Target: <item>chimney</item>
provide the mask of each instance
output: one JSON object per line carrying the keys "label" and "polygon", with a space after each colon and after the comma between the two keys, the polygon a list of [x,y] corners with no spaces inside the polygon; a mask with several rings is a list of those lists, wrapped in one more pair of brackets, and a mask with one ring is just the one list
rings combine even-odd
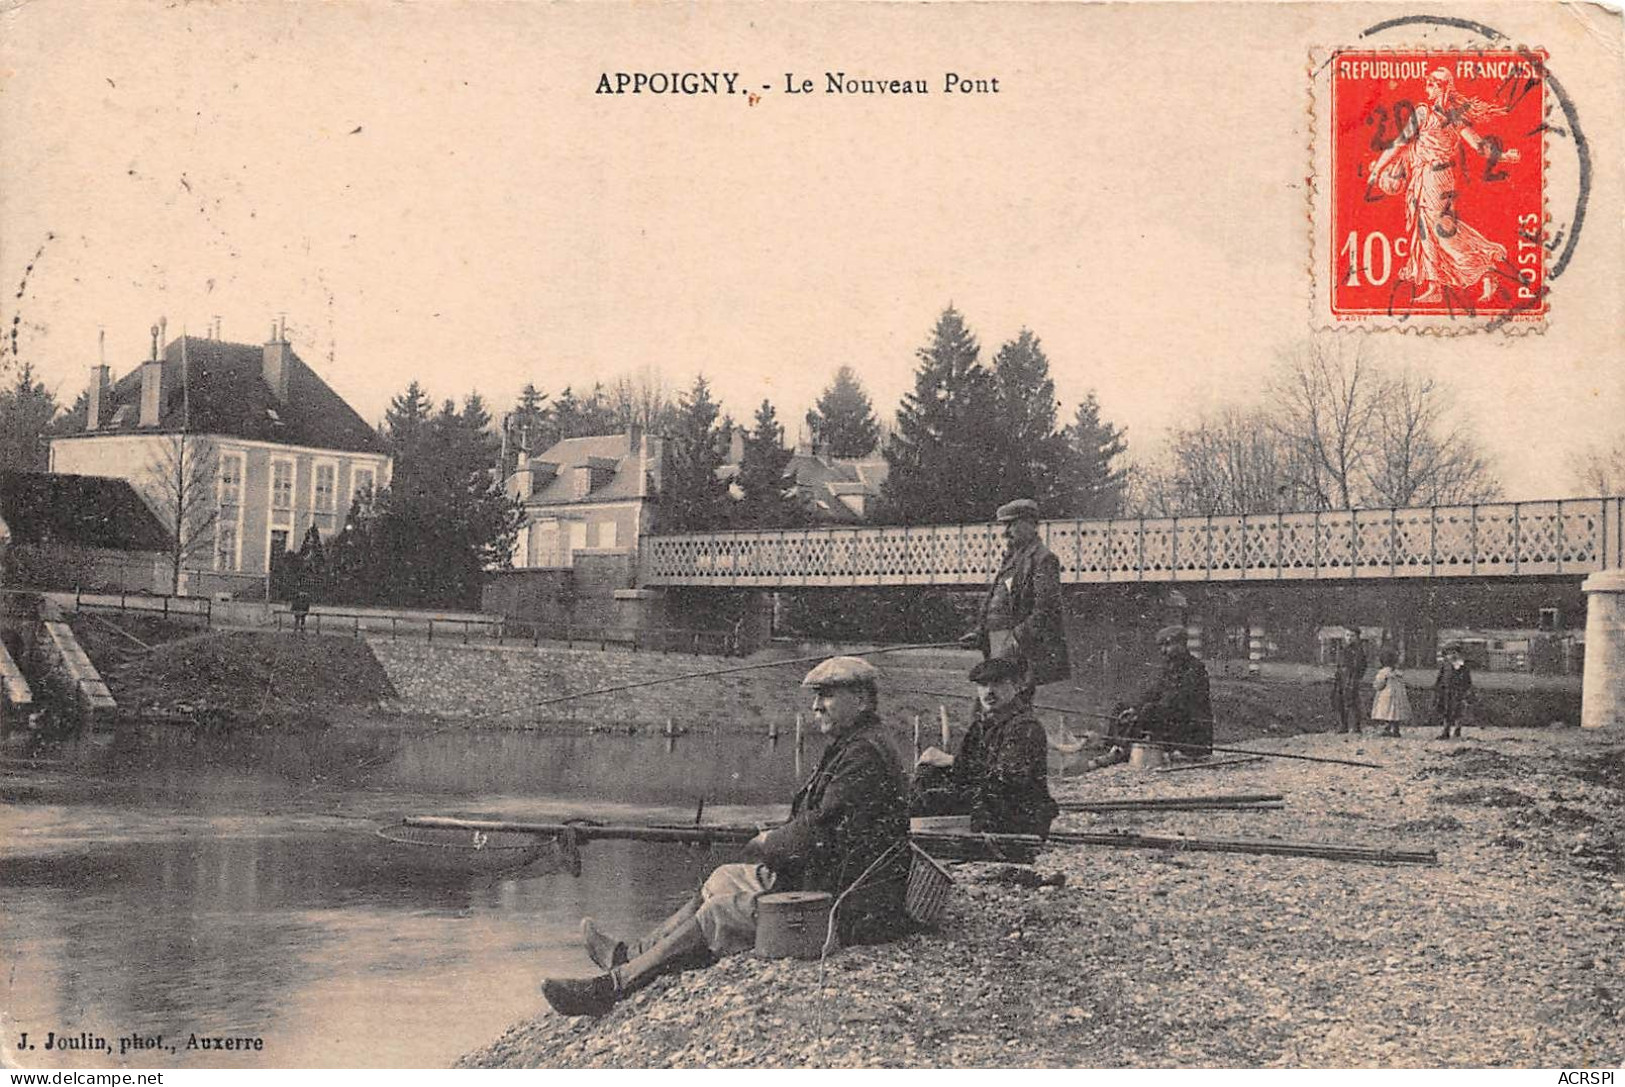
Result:
{"label": "chimney", "polygon": [[522,500],[527,500],[533,495],[533,484],[534,474],[532,470],[528,453],[522,446],[517,455],[515,471],[511,479],[509,490],[510,496]]}
{"label": "chimney", "polygon": [[745,435],[743,430],[737,426],[731,429],[729,454],[727,463],[737,465],[743,462],[745,448]]}
{"label": "chimney", "polygon": [[644,433],[643,427],[636,421],[629,423],[627,434],[628,440],[627,445],[629,455],[638,456]]}
{"label": "chimney", "polygon": [[152,341],[151,358],[141,366],[141,384],[138,423],[140,427],[156,427],[159,423],[162,403],[161,394],[162,363],[159,357],[159,340],[166,322],[161,318],[160,324],[151,327]]}
{"label": "chimney", "polygon": [[270,340],[264,345],[263,356],[262,377],[278,402],[286,402],[288,398],[288,389],[290,362],[289,346],[285,339],[284,330],[273,324]]}
{"label": "chimney", "polygon": [[103,395],[109,381],[109,368],[103,363],[90,368],[91,375],[88,390],[88,406],[86,430],[97,430],[100,424]]}

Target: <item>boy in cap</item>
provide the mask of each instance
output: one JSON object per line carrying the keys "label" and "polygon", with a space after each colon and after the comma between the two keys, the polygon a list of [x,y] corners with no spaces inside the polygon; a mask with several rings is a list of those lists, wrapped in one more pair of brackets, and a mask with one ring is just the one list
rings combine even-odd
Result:
{"label": "boy in cap", "polygon": [[1434,715],[1441,720],[1443,727],[1437,739],[1449,739],[1452,733],[1458,738],[1462,735],[1460,722],[1473,695],[1471,673],[1459,644],[1452,644],[1446,647],[1434,687],[1433,701]]}
{"label": "boy in cap", "polygon": [[814,690],[814,718],[830,739],[815,770],[792,800],[790,821],[759,834],[745,846],[746,862],[720,865],[686,904],[641,941],[632,946],[601,933],[589,916],[581,926],[589,957],[606,972],[589,979],[546,979],[542,991],[554,1009],[564,1015],[605,1015],[619,999],[665,973],[754,947],[757,898],[768,891],[822,891],[838,897],[862,879],[862,885],[850,891],[836,915],[842,943],[878,942],[901,935],[906,928],[903,903],[907,874],[907,852],[899,850],[887,863],[876,864],[889,849],[905,840],[908,827],[905,774],[876,714],[878,670],[858,657],[835,657],[809,671],[802,685]]}
{"label": "boy in cap", "polygon": [[946,777],[946,784],[924,790],[920,804],[934,814],[970,814],[972,831],[1046,836],[1059,810],[1047,788],[1047,739],[1028,702],[1020,698],[1020,666],[1011,658],[993,658],[975,665],[968,677],[977,688],[977,716],[952,761],[939,758],[927,760],[920,777]]}
{"label": "boy in cap", "polygon": [[1186,628],[1182,625],[1169,625],[1157,631],[1156,640],[1165,663],[1155,682],[1139,696],[1137,704],[1125,713],[1119,730],[1126,735],[1137,734],[1174,745],[1174,752],[1194,757],[1206,757],[1212,753],[1213,725],[1209,679],[1205,666],[1188,652]]}
{"label": "boy in cap", "polygon": [[1039,542],[1039,506],[1031,499],[1015,499],[997,508],[996,520],[1005,526],[1007,549],[999,569],[984,598],[979,626],[959,639],[963,647],[980,649],[986,659],[1013,658],[1022,667],[1019,684],[1021,697],[1030,704],[1035,688],[1070,677],[1070,668],[1064,629],[1059,559]]}

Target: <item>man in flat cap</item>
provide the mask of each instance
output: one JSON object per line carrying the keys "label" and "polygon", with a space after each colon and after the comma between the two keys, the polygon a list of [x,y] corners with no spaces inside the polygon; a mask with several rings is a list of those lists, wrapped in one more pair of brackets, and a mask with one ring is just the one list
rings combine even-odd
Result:
{"label": "man in flat cap", "polygon": [[1000,567],[985,596],[978,628],[959,639],[963,647],[980,649],[986,659],[1009,658],[1015,660],[1021,669],[1018,684],[1020,698],[1030,704],[1036,688],[1071,676],[1063,620],[1059,559],[1039,541],[1039,509],[1032,499],[1018,499],[1001,505],[994,516],[1004,526],[1007,548]]}
{"label": "man in flat cap", "polygon": [[904,769],[876,714],[878,670],[858,657],[835,657],[820,663],[801,684],[814,690],[813,713],[829,742],[810,777],[792,799],[790,821],[759,834],[745,846],[746,862],[720,865],[690,900],[644,939],[630,946],[600,932],[590,917],[581,922],[588,955],[606,972],[586,979],[547,979],[542,992],[555,1010],[566,1015],[603,1015],[620,999],[662,974],[755,947],[757,898],[770,891],[824,891],[836,897],[850,890],[837,913],[837,928],[842,943],[872,943],[894,938],[908,930],[903,904],[908,868],[907,850],[900,848],[909,830]]}
{"label": "man in flat cap", "polygon": [[1020,667],[1014,659],[996,657],[978,663],[968,676],[977,689],[978,714],[952,760],[930,759],[916,774],[916,803],[921,814],[970,814],[973,831],[1046,836],[1059,810],[1047,788],[1047,738],[1030,705],[1020,697]]}
{"label": "man in flat cap", "polygon": [[1142,737],[1173,745],[1173,751],[1194,757],[1205,757],[1211,754],[1214,726],[1208,673],[1204,665],[1188,652],[1186,628],[1182,625],[1168,625],[1157,631],[1156,638],[1164,664],[1155,682],[1143,692],[1115,731],[1125,737]]}
{"label": "man in flat cap", "polygon": [[1338,721],[1337,731],[1359,733],[1363,717],[1360,684],[1368,663],[1365,649],[1358,630],[1348,626],[1343,632],[1343,640],[1339,646],[1333,677],[1332,695],[1333,709]]}

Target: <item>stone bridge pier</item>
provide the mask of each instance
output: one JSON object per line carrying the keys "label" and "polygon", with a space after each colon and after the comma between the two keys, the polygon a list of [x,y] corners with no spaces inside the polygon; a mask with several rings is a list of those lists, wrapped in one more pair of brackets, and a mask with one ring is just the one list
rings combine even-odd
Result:
{"label": "stone bridge pier", "polygon": [[1625,570],[1615,569],[1592,574],[1581,584],[1587,600],[1586,642],[1583,675],[1581,725],[1585,728],[1620,728],[1625,725]]}

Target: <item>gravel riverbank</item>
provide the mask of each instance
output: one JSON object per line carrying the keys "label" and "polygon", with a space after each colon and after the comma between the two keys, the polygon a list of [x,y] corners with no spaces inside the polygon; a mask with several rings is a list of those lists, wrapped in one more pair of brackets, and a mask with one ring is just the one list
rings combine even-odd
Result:
{"label": "gravel riverbank", "polygon": [[1438,851],[1438,866],[1373,865],[1294,857],[1077,847],[1046,850],[1031,872],[1065,879],[1064,886],[1026,886],[1004,865],[957,864],[956,889],[941,929],[887,946],[844,949],[822,965],[734,956],[706,970],[661,979],[599,1020],[560,1018],[537,996],[537,1014],[458,1062],[467,1067],[1209,1067],[1534,1067],[1619,1066],[1625,1059],[1625,753],[1619,735],[1556,729],[1477,729],[1464,740],[1439,741],[1419,727],[1403,740],[1316,734],[1253,740],[1259,749],[1361,758],[1385,764],[1378,770],[1281,760],[1173,774],[1144,773],[1121,766],[1053,783],[1060,800],[1256,792],[1285,793],[1284,811],[1064,814],[1056,828],[1347,843]]}

